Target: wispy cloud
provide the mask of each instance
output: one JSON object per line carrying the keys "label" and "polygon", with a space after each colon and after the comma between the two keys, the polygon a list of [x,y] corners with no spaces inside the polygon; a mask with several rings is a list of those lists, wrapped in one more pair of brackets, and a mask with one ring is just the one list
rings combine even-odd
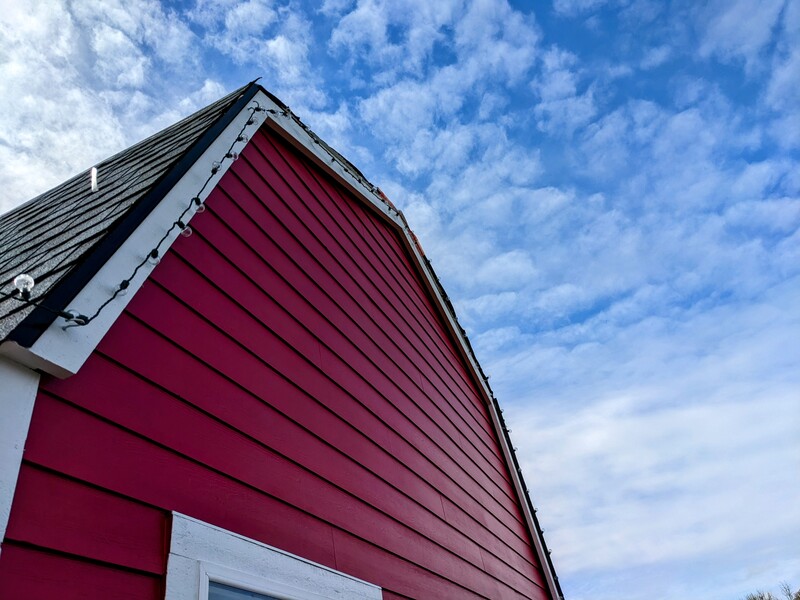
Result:
{"label": "wispy cloud", "polygon": [[701,32],[701,42],[699,48],[700,56],[709,56],[714,55],[725,61],[743,61],[748,72],[761,68],[765,55],[766,47],[773,43],[773,36],[786,0],[760,0],[756,2],[745,0],[718,1],[699,8],[699,28]]}
{"label": "wispy cloud", "polygon": [[[540,374],[527,387],[513,390],[521,400],[513,404],[514,440],[526,450],[526,465],[542,511],[557,513],[557,529],[550,531],[556,559],[569,572],[594,574],[612,569],[635,569],[670,563],[676,576],[658,592],[665,597],[679,597],[682,576],[696,560],[725,563],[732,573],[760,567],[773,574],[777,565],[785,578],[791,574],[791,561],[794,541],[782,538],[781,531],[798,531],[800,517],[793,506],[800,489],[800,480],[792,474],[800,450],[797,366],[800,356],[794,340],[800,331],[800,319],[792,308],[800,282],[798,278],[772,288],[753,304],[727,306],[705,311],[688,311],[663,318],[646,317],[632,326],[617,327],[603,340],[573,345],[566,332],[538,340],[531,348],[513,352],[492,366],[496,381],[522,381],[526,372]],[[615,598],[620,592],[611,583],[586,584],[577,598]],[[730,556],[733,548],[760,547],[765,543],[779,550],[771,559]],[[724,590],[698,582],[694,592],[706,598],[725,598]],[[626,591],[626,598],[649,598],[653,588],[646,585],[638,592],[635,586]],[[539,406],[535,410],[524,398],[537,397]],[[759,577],[759,585],[775,585]],[[597,315],[598,327],[606,315]]]}
{"label": "wispy cloud", "polygon": [[568,598],[736,598],[784,579],[800,581],[800,560],[794,550],[800,525],[792,500],[800,496],[798,470],[800,294],[800,94],[800,4],[777,0],[666,4],[649,0],[561,0],[524,10],[505,1],[327,0],[318,7],[281,0],[197,0],[169,8],[159,2],[77,1],[8,5],[0,14],[0,179],[5,209],[262,74],[264,83],[380,185],[405,212],[454,302],[506,411]]}
{"label": "wispy cloud", "polygon": [[537,117],[538,126],[544,131],[550,134],[564,133],[569,136],[578,128],[590,122],[597,112],[594,100],[594,90],[591,84],[579,91],[580,74],[576,69],[578,59],[574,54],[557,48],[552,48],[544,55],[541,75],[533,82],[533,87],[540,99],[534,110]]}

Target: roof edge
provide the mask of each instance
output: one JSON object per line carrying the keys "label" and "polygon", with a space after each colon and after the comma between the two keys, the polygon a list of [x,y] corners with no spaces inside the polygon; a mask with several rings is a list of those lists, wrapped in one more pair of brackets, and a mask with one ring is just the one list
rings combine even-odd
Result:
{"label": "roof edge", "polygon": [[112,226],[108,232],[63,279],[54,285],[42,299],[38,299],[36,308],[19,323],[2,342],[10,341],[23,348],[31,348],[58,316],[117,251],[120,247],[186,173],[260,90],[261,86],[254,82],[243,88],[239,97],[200,137],[167,173],[117,222]]}
{"label": "roof edge", "polygon": [[262,105],[268,101],[257,86],[250,86],[208,130],[211,136],[202,135],[196,144],[189,148],[173,169],[168,172],[145,197],[152,205],[141,208],[136,220],[124,220],[123,227],[114,227],[114,246],[104,246],[105,255],[91,258],[92,270],[83,272],[86,282],[67,276],[74,288],[66,300],[71,307],[81,312],[97,311],[79,327],[76,319],[52,313],[47,305],[37,307],[50,322],[39,331],[28,329],[27,334],[38,334],[30,345],[25,346],[9,336],[0,345],[0,355],[5,355],[23,365],[63,378],[77,372],[146,280],[158,260],[148,261],[152,249],[156,249],[156,259],[163,255],[198,211],[197,200],[202,204],[233,163],[233,144],[245,146],[250,141],[238,137],[247,133],[248,138],[263,125],[268,115]]}
{"label": "roof edge", "polygon": [[563,600],[563,593],[530,494],[523,477],[498,401],[488,383],[488,379],[480,365],[465,331],[459,322],[454,308],[431,264],[424,253],[418,239],[409,226],[404,216],[378,187],[369,182],[363,174],[340,154],[326,143],[309,128],[282,102],[264,90],[279,112],[272,112],[265,123],[275,130],[294,147],[314,162],[363,201],[381,217],[396,228],[410,253],[414,264],[433,297],[454,340],[469,368],[489,410],[495,430],[517,494],[522,512],[541,566],[548,590],[553,600]]}

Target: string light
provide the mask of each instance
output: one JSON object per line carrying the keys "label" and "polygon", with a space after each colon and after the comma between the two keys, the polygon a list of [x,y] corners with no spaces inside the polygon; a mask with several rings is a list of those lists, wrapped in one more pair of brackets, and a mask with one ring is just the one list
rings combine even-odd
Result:
{"label": "string light", "polygon": [[180,235],[184,237],[189,237],[191,236],[193,232],[192,228],[187,225],[183,221],[179,220],[178,222],[178,226],[181,230]]}
{"label": "string light", "polygon": [[0,297],[0,302],[10,299],[16,300],[24,304],[35,306],[70,321],[80,322],[85,321],[87,317],[74,310],[60,311],[52,309],[42,304],[40,299],[35,299],[30,296],[35,286],[35,281],[30,275],[23,273],[14,277],[13,284],[15,288],[13,292]]}
{"label": "string light", "polygon": [[[388,208],[389,212],[394,212],[397,216],[401,216],[401,212],[388,200],[379,188],[370,182],[350,163],[340,155],[329,147],[324,141],[294,114],[287,105],[280,113],[285,117],[293,120],[312,140],[316,144],[324,149],[331,159],[331,163],[339,163],[344,171],[359,182],[361,185],[369,190]],[[266,111],[275,114],[279,114],[273,108]]]}
{"label": "string light", "polygon": [[89,318],[81,314],[77,311],[73,309],[69,309],[60,313],[60,316],[73,322],[80,325],[87,325]]}
{"label": "string light", "polygon": [[[66,320],[67,324],[62,329],[86,325],[99,316],[104,309],[118,296],[125,295],[133,280],[144,265],[158,265],[161,259],[161,247],[176,228],[180,229],[180,236],[189,237],[194,232],[187,222],[188,213],[200,214],[207,210],[201,196],[222,166],[222,161],[227,159],[232,162],[239,158],[239,153],[233,150],[237,143],[246,143],[250,138],[244,133],[247,127],[256,123],[255,114],[259,112],[270,112],[277,115],[277,111],[264,109],[258,102],[254,102],[254,106],[249,107],[250,115],[223,156],[223,160],[213,162],[209,175],[196,195],[191,198],[182,212],[141,262],[137,264],[129,276],[121,281],[110,296],[96,310],[90,317],[72,309],[57,311],[42,305],[39,300],[31,300],[31,293],[35,285],[34,279],[28,274],[19,274],[13,281],[15,291],[2,297],[0,301],[10,298],[42,308]],[[97,170],[94,166],[91,171],[91,190],[97,192]]]}
{"label": "string light", "polygon": [[35,285],[35,280],[29,275],[24,273],[14,277],[13,284],[16,289],[25,300],[29,300],[32,291]]}
{"label": "string light", "polygon": [[126,279],[121,282],[120,283],[118,287],[119,291],[118,295],[123,296],[127,295],[127,290],[130,285],[130,281]]}

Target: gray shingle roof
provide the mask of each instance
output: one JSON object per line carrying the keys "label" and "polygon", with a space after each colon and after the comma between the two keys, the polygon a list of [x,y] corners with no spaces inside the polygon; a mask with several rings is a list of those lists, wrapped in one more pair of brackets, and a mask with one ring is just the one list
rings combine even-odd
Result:
{"label": "gray shingle roof", "polygon": [[[101,261],[120,245],[111,238],[118,237],[120,243],[163,196],[188,166],[186,162],[196,148],[200,153],[215,138],[221,126],[238,111],[243,99],[251,96],[259,86],[249,84],[164,130],[97,164],[99,191],[91,192],[90,170],[81,173],[47,192],[0,216],[0,341],[16,338],[24,346],[30,345],[55,317],[54,311],[61,311],[102,263],[94,266],[88,263]],[[14,291],[13,280],[20,273],[27,273],[37,281],[30,299],[47,307],[37,309],[33,304],[21,302],[18,295],[8,296]],[[98,251],[107,246],[106,252]]]}

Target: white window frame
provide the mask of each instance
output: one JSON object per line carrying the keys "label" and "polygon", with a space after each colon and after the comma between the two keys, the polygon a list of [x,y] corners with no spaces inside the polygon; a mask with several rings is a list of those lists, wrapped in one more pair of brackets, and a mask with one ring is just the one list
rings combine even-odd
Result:
{"label": "white window frame", "polygon": [[166,600],[208,600],[210,582],[217,582],[247,591],[259,593],[285,600],[381,600],[382,592],[380,587],[306,559],[182,514],[173,512],[170,552],[167,565]]}

